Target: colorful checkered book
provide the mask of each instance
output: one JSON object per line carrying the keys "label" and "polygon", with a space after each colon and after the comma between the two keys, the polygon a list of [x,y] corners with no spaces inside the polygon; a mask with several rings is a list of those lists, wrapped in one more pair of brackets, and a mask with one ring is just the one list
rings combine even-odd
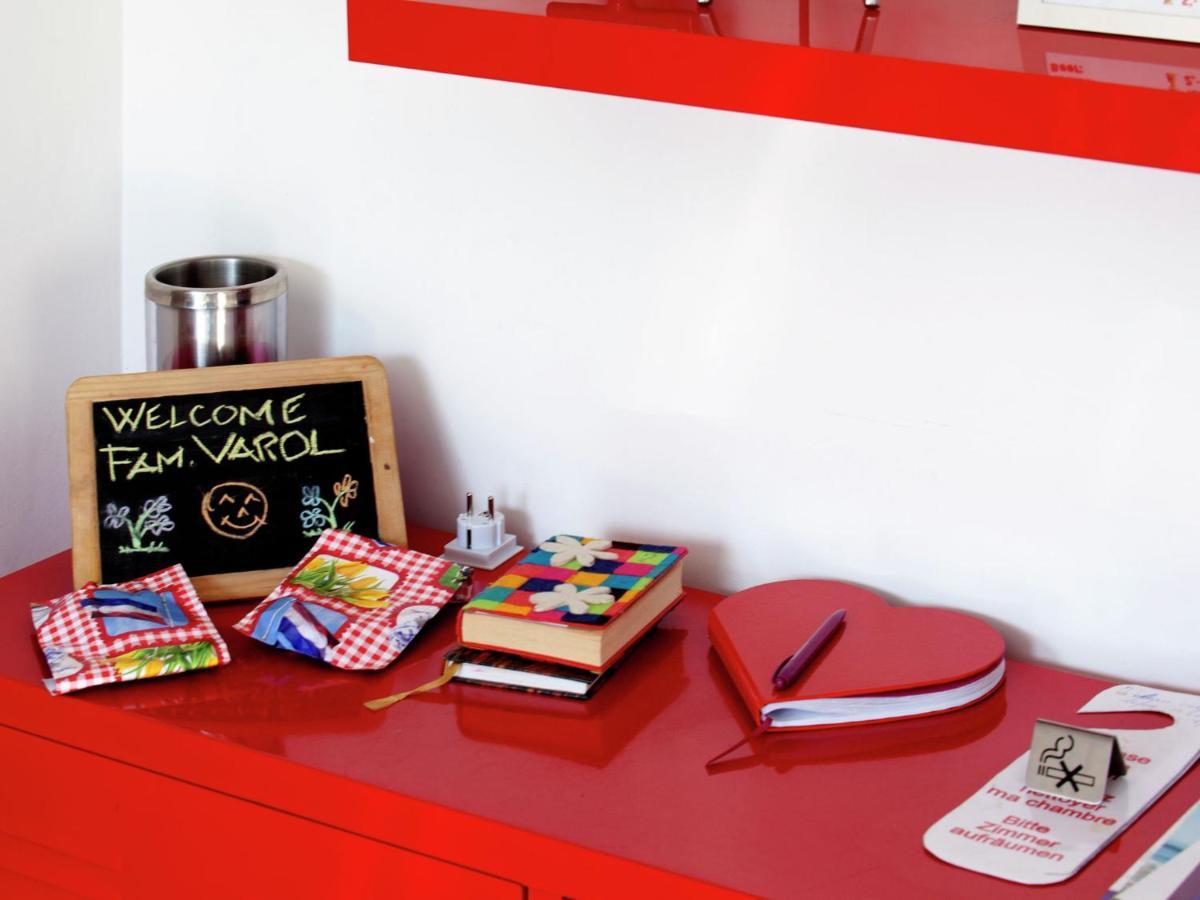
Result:
{"label": "colorful checkered book", "polygon": [[498,651],[603,672],[682,598],[682,559],[688,551],[685,547],[612,541],[572,535],[558,535],[545,542],[473,598],[459,615],[459,640],[467,647]]}
{"label": "colorful checkered book", "polygon": [[378,670],[393,662],[429,620],[452,598],[464,575],[457,564],[343,531],[328,529],[280,585],[233,627],[264,643],[345,669]]}

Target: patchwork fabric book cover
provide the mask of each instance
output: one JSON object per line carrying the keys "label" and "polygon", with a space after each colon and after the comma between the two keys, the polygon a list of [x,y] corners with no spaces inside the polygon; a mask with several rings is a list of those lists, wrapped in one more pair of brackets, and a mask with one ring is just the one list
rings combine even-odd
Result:
{"label": "patchwork fabric book cover", "polygon": [[30,606],[36,635],[52,674],[44,683],[52,694],[63,694],[98,685],[176,674],[230,663],[229,651],[209,618],[182,566],[176,565],[140,579],[106,586],[92,583],[48,603]]}
{"label": "patchwork fabric book cover", "polygon": [[342,669],[371,670],[383,668],[396,659],[424,625],[451,599],[464,577],[464,570],[454,563],[343,531],[328,529],[280,585],[235,626],[236,630],[269,645],[317,659]]}
{"label": "patchwork fabric book cover", "polygon": [[464,612],[477,612],[521,618],[525,620],[589,628],[603,628],[615,620],[651,588],[657,579],[687,554],[686,547],[625,542],[570,535],[558,535],[544,543],[478,594],[464,608]]}

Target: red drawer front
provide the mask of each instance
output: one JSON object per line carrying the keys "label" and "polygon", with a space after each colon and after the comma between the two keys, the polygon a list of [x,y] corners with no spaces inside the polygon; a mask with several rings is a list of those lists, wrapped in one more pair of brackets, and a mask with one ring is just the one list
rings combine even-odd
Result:
{"label": "red drawer front", "polygon": [[6,774],[0,781],[0,888],[16,886],[18,896],[57,896],[60,890],[91,897],[200,897],[210,900],[233,896],[394,898],[400,896],[496,898],[523,898],[521,885],[110,760],[0,726],[0,758]]}

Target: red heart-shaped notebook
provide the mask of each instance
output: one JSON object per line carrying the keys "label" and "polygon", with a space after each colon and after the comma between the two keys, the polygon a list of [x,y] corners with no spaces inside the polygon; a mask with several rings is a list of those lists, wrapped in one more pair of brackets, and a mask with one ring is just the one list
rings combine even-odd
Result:
{"label": "red heart-shaped notebook", "polygon": [[[966,614],[948,610],[890,606],[880,595],[850,584],[823,580],[796,580],[761,585],[727,597],[710,612],[709,631],[713,644],[755,720],[772,728],[829,727],[934,714],[960,708],[984,698],[998,688],[1004,675],[1004,644],[1001,635],[987,623]],[[847,611],[842,625],[792,685],[780,692],[774,689],[771,678],[782,661],[792,654],[839,608]]]}

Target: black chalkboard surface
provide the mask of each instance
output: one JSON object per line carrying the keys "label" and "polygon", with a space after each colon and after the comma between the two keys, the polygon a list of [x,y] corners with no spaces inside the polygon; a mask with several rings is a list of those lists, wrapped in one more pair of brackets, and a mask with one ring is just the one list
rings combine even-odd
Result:
{"label": "black chalkboard surface", "polygon": [[255,596],[270,590],[303,555],[326,526],[403,544],[405,538],[386,380],[381,364],[369,356],[80,379],[67,394],[72,477],[73,541],[76,581],[118,582],[132,579],[180,562],[205,600]]}

